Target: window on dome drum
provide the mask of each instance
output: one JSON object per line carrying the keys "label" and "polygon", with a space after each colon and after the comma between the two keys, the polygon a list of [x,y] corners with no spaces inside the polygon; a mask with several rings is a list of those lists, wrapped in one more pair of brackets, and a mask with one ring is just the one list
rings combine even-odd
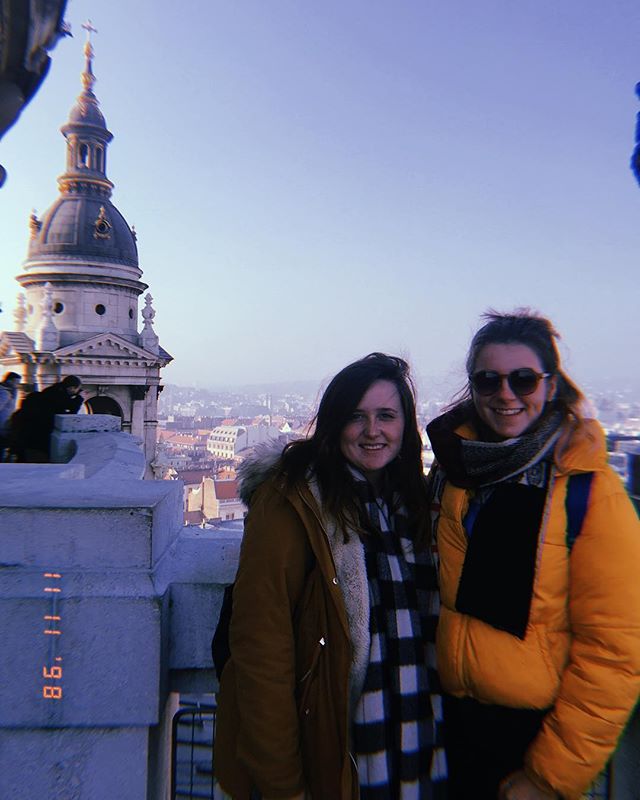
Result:
{"label": "window on dome drum", "polygon": [[132,319],[134,318],[134,310],[131,308],[130,307],[128,314],[129,314],[129,318]]}
{"label": "window on dome drum", "polygon": [[89,149],[88,145],[84,143],[80,145],[79,152],[79,162],[80,160],[79,166],[87,168],[89,167]]}
{"label": "window on dome drum", "polygon": [[96,147],[95,152],[95,169],[99,171],[104,171],[104,150],[100,147]]}
{"label": "window on dome drum", "polygon": [[63,303],[58,301],[54,304],[53,309],[54,313],[58,314],[62,313],[64,309],[64,305]]}
{"label": "window on dome drum", "polygon": [[103,316],[106,312],[106,307],[102,304],[97,304],[95,307],[95,311],[98,315]]}

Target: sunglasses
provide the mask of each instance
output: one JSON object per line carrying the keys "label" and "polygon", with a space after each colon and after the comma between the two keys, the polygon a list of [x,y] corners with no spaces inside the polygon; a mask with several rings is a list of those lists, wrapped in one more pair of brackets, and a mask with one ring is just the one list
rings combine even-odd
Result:
{"label": "sunglasses", "polygon": [[496,393],[502,387],[502,382],[505,378],[513,393],[519,396],[525,396],[534,393],[541,380],[549,377],[553,374],[549,372],[538,373],[530,368],[518,368],[507,374],[503,374],[490,370],[480,370],[469,377],[470,385],[477,394],[487,396]]}

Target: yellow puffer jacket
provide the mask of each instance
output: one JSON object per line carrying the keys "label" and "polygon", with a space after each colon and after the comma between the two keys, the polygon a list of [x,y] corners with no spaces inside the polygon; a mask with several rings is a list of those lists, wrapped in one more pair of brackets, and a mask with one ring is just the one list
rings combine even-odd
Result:
{"label": "yellow puffer jacket", "polygon": [[[440,562],[442,606],[437,643],[439,672],[444,690],[456,696],[518,708],[552,709],[526,755],[526,769],[532,780],[570,800],[580,797],[609,759],[640,692],[640,523],[617,475],[607,465],[602,428],[592,419],[565,431],[554,451],[554,466],[539,535],[533,594],[527,631],[523,640],[455,610],[456,597],[468,540],[462,524],[473,492],[447,484],[443,492],[437,534]],[[565,503],[568,475],[581,472],[594,472],[588,507],[581,532],[570,555],[566,543]],[[472,439],[472,431],[461,427],[456,433]]]}

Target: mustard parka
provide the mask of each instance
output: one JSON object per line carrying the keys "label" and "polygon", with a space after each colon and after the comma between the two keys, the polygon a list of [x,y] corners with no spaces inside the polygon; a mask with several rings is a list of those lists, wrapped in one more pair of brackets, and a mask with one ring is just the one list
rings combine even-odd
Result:
{"label": "mustard parka", "polygon": [[[603,431],[594,419],[567,425],[554,450],[554,460],[538,540],[533,596],[524,640],[456,610],[456,598],[468,541],[462,524],[473,492],[447,483],[443,492],[437,534],[440,563],[441,611],[437,642],[438,666],[443,690],[455,696],[516,708],[551,709],[526,755],[525,770],[533,781],[569,800],[577,800],[606,765],[640,693],[640,522],[619,478],[607,464]],[[570,554],[566,541],[565,500],[569,475],[582,472],[594,472],[587,511],[580,534]],[[455,431],[464,438],[476,438],[471,427],[464,426]]]}
{"label": "mustard parka", "polygon": [[[353,667],[354,640],[360,626],[368,644],[368,618],[355,622],[345,605],[346,582],[339,578],[329,540],[334,538],[328,523],[322,518],[317,499],[307,484],[287,488],[282,481],[260,472],[251,479],[260,486],[254,491],[243,482],[243,493],[250,500],[234,593],[230,635],[231,657],[223,670],[218,701],[214,754],[215,775],[223,791],[235,800],[249,800],[254,787],[266,798],[292,798],[304,791],[315,800],[358,800],[359,790],[356,765],[349,751],[349,680]],[[362,570],[362,602],[369,606],[366,573]],[[354,551],[362,549],[357,535],[345,547]],[[364,556],[356,556],[352,562],[364,565]],[[357,608],[358,599],[346,597]]]}

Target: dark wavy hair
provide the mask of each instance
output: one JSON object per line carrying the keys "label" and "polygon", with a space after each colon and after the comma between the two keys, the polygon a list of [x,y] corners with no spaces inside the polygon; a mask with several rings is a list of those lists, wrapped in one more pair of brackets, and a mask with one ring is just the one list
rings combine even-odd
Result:
{"label": "dark wavy hair", "polygon": [[[526,308],[521,308],[509,313],[501,313],[491,309],[481,316],[486,322],[477,332],[472,339],[466,359],[466,369],[468,377],[473,374],[480,351],[486,346],[492,344],[523,344],[533,350],[541,361],[543,370],[555,376],[557,381],[554,405],[564,412],[565,416],[581,419],[581,406],[586,398],[577,386],[562,369],[557,343],[560,337],[550,320]],[[468,382],[465,388],[455,397],[451,408],[458,408],[472,401],[471,387]]]}
{"label": "dark wavy hair", "polygon": [[416,419],[415,391],[407,362],[398,357],[374,352],[345,367],[333,378],[324,392],[316,414],[310,426],[314,433],[307,439],[290,443],[283,451],[281,473],[290,485],[305,479],[308,469],[312,470],[318,482],[323,502],[323,510],[329,513],[343,529],[348,525],[359,529],[360,509],[356,498],[353,479],[340,448],[341,433],[361,399],[374,382],[384,380],[392,382],[398,390],[404,417],[404,430],[400,452],[397,458],[385,468],[385,493],[398,492],[413,523],[412,527],[418,535],[426,521],[426,491],[421,458],[422,443]]}

